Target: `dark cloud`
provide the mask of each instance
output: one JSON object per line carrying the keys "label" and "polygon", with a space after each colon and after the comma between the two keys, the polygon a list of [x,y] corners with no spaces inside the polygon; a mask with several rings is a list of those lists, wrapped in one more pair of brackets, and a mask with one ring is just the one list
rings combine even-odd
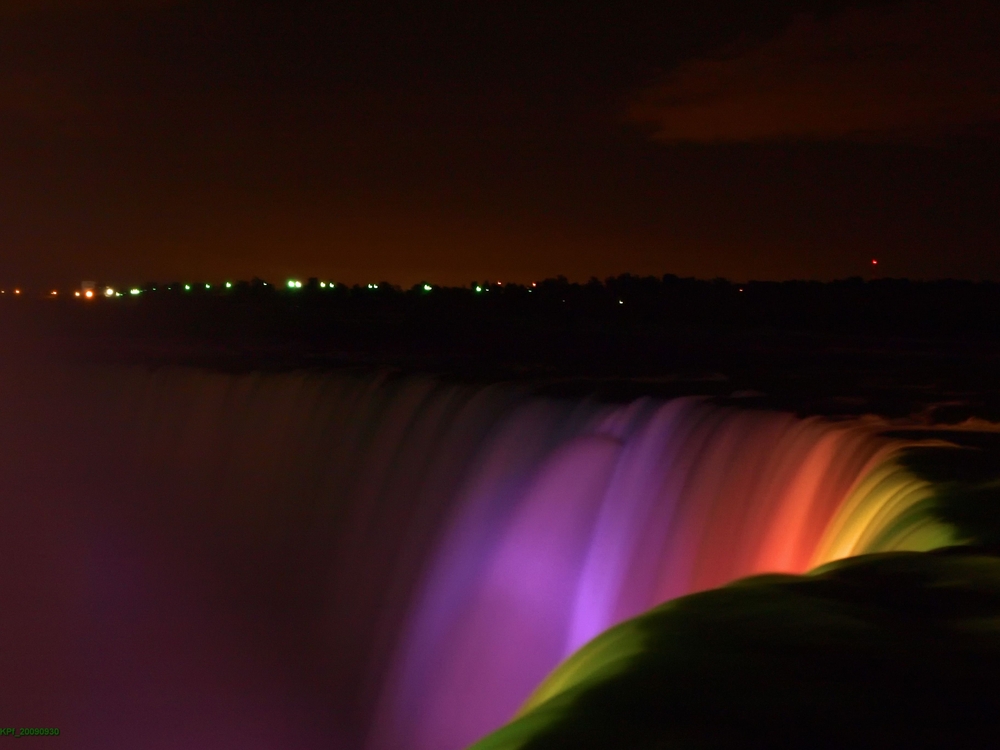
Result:
{"label": "dark cloud", "polygon": [[175,0],[0,0],[0,18],[7,18],[33,15],[41,13],[65,12],[63,11],[81,12],[153,8],[168,5],[175,4]]}
{"label": "dark cloud", "polygon": [[103,127],[93,106],[76,91],[62,82],[49,77],[13,72],[0,77],[0,126],[20,125],[40,134],[59,134],[71,137],[99,131]]}
{"label": "dark cloud", "polygon": [[780,139],[842,139],[885,140],[931,136],[1000,122],[1000,8],[974,0],[935,6],[925,3],[899,5],[887,10],[854,9],[820,20],[811,16],[798,16],[782,33],[763,43],[743,46],[712,57],[691,60],[674,69],[667,78],[639,94],[629,111],[632,120],[652,126],[655,139],[678,142],[758,141]]}
{"label": "dark cloud", "polygon": [[[840,33],[849,49],[878,51],[882,58],[928,56],[910,90],[922,92],[920,76],[956,76],[958,62],[969,67],[969,96],[954,108],[976,116],[946,122],[974,122],[983,112],[984,88],[995,71],[997,24],[966,0],[954,17],[909,5],[891,13],[845,13],[842,0],[713,0],[708,3],[538,4],[342,3],[176,0],[164,6],[120,0],[4,4],[0,4],[0,284],[127,276],[131,283],[153,278],[313,275],[360,281],[463,283],[488,276],[525,280],[562,273],[578,279],[629,272],[746,278],[837,277],[863,272],[877,254],[881,273],[918,276],[1000,277],[1000,138],[947,139],[934,148],[901,147],[884,136],[863,142],[847,127],[852,139],[800,140],[773,134],[799,134],[803,126],[773,126],[748,145],[746,132],[693,127],[690,97],[672,135],[721,140],[696,147],[664,148],[634,127],[623,127],[623,98],[649,84],[651,71],[667,71],[724,115],[737,83],[723,76],[769,59],[777,72],[773,98],[786,93],[798,64],[809,86],[824,72],[815,45]],[[649,122],[667,136],[665,87],[642,100],[658,106]],[[719,81],[694,86],[696,71],[719,71]],[[937,27],[936,47],[917,42]],[[819,14],[831,2],[842,4],[836,13]],[[729,56],[705,57],[729,44]]]}

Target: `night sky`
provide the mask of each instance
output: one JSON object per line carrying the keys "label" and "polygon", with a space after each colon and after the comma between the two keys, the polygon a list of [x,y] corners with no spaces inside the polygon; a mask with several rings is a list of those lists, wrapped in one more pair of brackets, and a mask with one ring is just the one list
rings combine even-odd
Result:
{"label": "night sky", "polygon": [[393,2],[0,0],[0,284],[69,285],[86,278],[111,283],[313,275],[352,282],[467,284],[474,279],[524,281],[562,274],[577,281],[623,273],[723,276],[736,280],[870,276],[1000,278],[1000,10],[991,3],[962,0],[939,3],[745,2]]}

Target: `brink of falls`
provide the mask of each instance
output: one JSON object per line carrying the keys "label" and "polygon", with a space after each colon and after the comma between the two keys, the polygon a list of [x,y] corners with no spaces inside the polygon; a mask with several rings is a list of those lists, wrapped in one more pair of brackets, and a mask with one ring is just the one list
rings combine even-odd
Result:
{"label": "brink of falls", "polygon": [[694,398],[615,405],[538,397],[513,386],[474,387],[376,374],[221,374],[188,369],[8,368],[0,374],[0,457],[4,534],[0,555],[2,663],[9,680],[1,703],[26,726],[60,726],[81,747],[457,750],[507,721],[557,663],[603,630],[666,600],[759,572],[797,572],[864,551],[931,548],[950,542],[949,532],[925,513],[932,488],[896,463],[904,442],[880,437],[878,420],[841,422],[717,406]]}

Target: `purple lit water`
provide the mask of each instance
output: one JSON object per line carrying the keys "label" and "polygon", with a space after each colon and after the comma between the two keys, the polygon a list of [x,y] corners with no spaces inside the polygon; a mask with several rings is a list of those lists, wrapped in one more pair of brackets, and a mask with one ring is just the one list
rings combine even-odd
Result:
{"label": "purple lit water", "polygon": [[0,667],[8,677],[0,691],[6,721],[23,726],[60,727],[65,748],[344,748],[350,750],[456,750],[503,723],[557,662],[603,629],[669,598],[763,570],[806,570],[831,519],[857,483],[892,451],[868,426],[711,406],[695,399],[614,405],[537,398],[513,388],[447,386],[430,379],[298,374],[233,376],[188,370],[6,369],[0,382],[0,471],[3,532],[0,561]]}

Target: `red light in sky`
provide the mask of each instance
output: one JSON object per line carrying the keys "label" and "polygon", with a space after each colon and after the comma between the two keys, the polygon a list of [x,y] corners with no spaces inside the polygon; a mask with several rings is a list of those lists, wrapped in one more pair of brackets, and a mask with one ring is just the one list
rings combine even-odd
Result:
{"label": "red light in sky", "polygon": [[877,265],[878,263],[877,259],[872,259],[872,265]]}

